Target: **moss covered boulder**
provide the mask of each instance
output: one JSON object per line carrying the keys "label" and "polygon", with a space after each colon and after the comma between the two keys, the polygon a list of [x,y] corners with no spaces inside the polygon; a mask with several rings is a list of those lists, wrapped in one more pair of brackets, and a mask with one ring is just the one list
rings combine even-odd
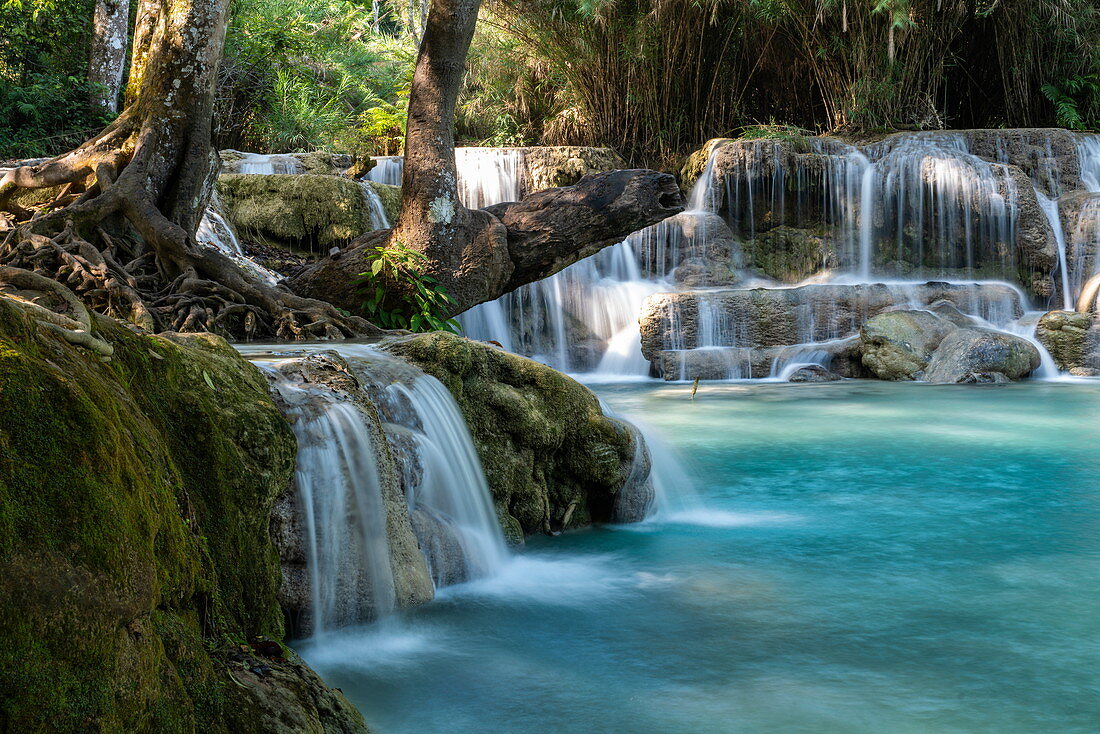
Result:
{"label": "moss covered boulder", "polygon": [[901,310],[878,314],[864,323],[860,332],[863,365],[883,380],[908,380],[919,379],[941,342],[957,328],[954,324],[928,311]]}
{"label": "moss covered boulder", "polygon": [[[231,174],[218,177],[217,189],[225,214],[240,234],[267,244],[322,254],[382,225],[372,218],[362,185],[349,179],[337,176],[302,174],[257,175],[253,174]],[[400,203],[399,188],[368,183],[377,192],[392,222]]]}
{"label": "moss covered boulder", "polygon": [[350,732],[364,729],[357,711],[288,653],[286,663],[260,656],[249,644],[259,636],[275,642],[283,638],[283,619],[276,597],[280,581],[278,558],[267,528],[274,500],[292,478],[295,444],[290,428],[268,395],[265,378],[217,336],[138,336],[115,322],[98,317],[95,331],[115,349],[107,363],[40,327],[11,301],[0,297],[0,589],[0,716],[9,732],[215,732],[280,731],[262,723],[274,706],[292,712],[300,724],[282,731]]}
{"label": "moss covered boulder", "polygon": [[470,428],[506,533],[514,539],[523,534],[558,531],[603,521],[641,520],[653,500],[644,441],[630,425],[605,415],[595,395],[580,383],[542,364],[475,341],[439,332],[385,342],[384,348],[440,380],[454,396]]}
{"label": "moss covered boulder", "polygon": [[1089,375],[1100,363],[1100,328],[1094,325],[1092,314],[1068,311],[1051,311],[1041,317],[1036,327],[1036,337],[1048,351],[1059,369]]}

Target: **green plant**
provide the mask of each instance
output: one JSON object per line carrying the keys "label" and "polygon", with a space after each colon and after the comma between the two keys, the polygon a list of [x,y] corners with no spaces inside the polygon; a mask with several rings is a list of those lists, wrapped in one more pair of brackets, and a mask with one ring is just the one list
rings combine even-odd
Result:
{"label": "green plant", "polygon": [[1058,125],[1072,129],[1085,129],[1089,127],[1089,122],[1081,109],[1100,106],[1100,73],[1090,75],[1074,75],[1055,84],[1046,84],[1041,87],[1041,93],[1054,105],[1055,117]]}
{"label": "green plant", "polygon": [[449,307],[455,301],[438,283],[435,278],[422,272],[427,261],[425,255],[398,242],[388,247],[376,247],[368,253],[369,269],[361,275],[361,290],[367,295],[362,308],[370,321],[382,327],[406,329],[414,332],[433,331],[446,331],[459,334],[460,326],[456,320],[448,317]]}

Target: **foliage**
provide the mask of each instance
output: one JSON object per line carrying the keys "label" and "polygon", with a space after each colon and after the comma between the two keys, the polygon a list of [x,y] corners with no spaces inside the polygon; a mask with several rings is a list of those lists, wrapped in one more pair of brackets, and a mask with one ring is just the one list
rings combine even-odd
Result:
{"label": "foliage", "polygon": [[364,155],[393,153],[400,148],[415,48],[404,38],[379,28],[371,9],[347,0],[234,0],[217,98],[218,146],[276,152],[322,149]]}
{"label": "foliage", "polygon": [[106,123],[103,112],[91,102],[94,87],[86,81],[93,0],[0,0],[0,159],[44,156],[66,150]]}
{"label": "foliage", "polygon": [[[1100,73],[1086,76],[1078,75],[1057,83],[1046,84],[1041,87],[1042,94],[1054,105],[1056,123],[1060,126],[1072,129],[1085,129],[1094,125],[1100,125]],[[1084,116],[1092,112],[1091,122]]]}
{"label": "foliage", "polygon": [[422,272],[426,261],[426,255],[397,242],[387,247],[375,247],[368,256],[369,270],[359,275],[364,279],[361,286],[366,296],[363,307],[368,319],[382,327],[404,329],[416,332],[437,331],[459,332],[460,326],[456,320],[448,317],[449,305],[455,301],[437,282],[435,278]]}

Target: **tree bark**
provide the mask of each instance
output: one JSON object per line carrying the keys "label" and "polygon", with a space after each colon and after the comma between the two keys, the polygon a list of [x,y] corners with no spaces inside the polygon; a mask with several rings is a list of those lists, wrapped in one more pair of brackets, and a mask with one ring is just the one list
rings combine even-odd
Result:
{"label": "tree bark", "polygon": [[112,114],[118,113],[125,64],[130,3],[126,0],[97,0],[94,13],[88,80],[99,87],[93,94],[92,102]]}
{"label": "tree bark", "polygon": [[462,274],[461,278],[442,284],[460,302],[481,292],[499,290],[510,275],[505,228],[492,216],[481,210],[466,210],[459,197],[454,148],[454,113],[462,82],[465,59],[474,33],[480,0],[432,0],[416,64],[409,102],[402,187],[402,211],[389,240],[390,245],[400,245],[420,251],[427,257],[430,271]]}
{"label": "tree bark", "polygon": [[[342,337],[376,330],[360,319],[347,319],[328,304],[299,298],[284,288],[271,286],[241,269],[225,255],[197,243],[194,234],[212,190],[217,163],[211,137],[214,85],[224,42],[228,0],[141,0],[136,20],[126,109],[109,127],[77,149],[39,165],[13,169],[0,178],[0,211],[10,211],[9,233],[0,247],[0,264],[31,269],[67,283],[96,310],[131,321],[147,329],[214,330],[231,336]],[[11,201],[19,190],[60,187],[55,200],[35,213]],[[126,221],[139,235],[139,245],[127,246]]]}
{"label": "tree bark", "polygon": [[[489,208],[506,232],[508,261],[494,277],[460,270],[451,270],[437,262],[430,265],[427,272],[450,292],[459,294],[449,315],[456,315],[484,301],[492,300],[520,286],[551,275],[578,260],[625,239],[628,235],[683,210],[679,188],[671,175],[647,170],[623,170],[587,175],[573,186],[544,190],[527,197],[522,202],[499,204]],[[370,232],[335,256],[329,256],[291,279],[295,292],[329,301],[353,312],[361,308],[362,297],[354,286],[354,276],[363,270],[367,253],[384,242],[386,232]]]}

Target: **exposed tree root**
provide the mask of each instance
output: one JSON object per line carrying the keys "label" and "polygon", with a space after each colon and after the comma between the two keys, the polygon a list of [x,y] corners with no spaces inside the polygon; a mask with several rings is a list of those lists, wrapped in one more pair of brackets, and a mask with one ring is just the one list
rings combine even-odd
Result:
{"label": "exposed tree root", "polygon": [[[149,331],[208,331],[239,339],[272,338],[288,340],[345,338],[381,332],[362,318],[347,316],[328,303],[298,296],[283,286],[266,283],[219,252],[198,244],[191,233],[167,217],[145,191],[148,168],[129,137],[125,113],[115,124],[77,150],[37,166],[17,168],[0,177],[0,208],[7,213],[0,221],[0,289],[44,292],[42,278],[68,287],[85,307]],[[13,203],[13,195],[22,190],[58,188],[50,203],[28,209]],[[91,321],[78,319],[86,332]],[[70,328],[63,323],[50,322],[59,329]]]}

